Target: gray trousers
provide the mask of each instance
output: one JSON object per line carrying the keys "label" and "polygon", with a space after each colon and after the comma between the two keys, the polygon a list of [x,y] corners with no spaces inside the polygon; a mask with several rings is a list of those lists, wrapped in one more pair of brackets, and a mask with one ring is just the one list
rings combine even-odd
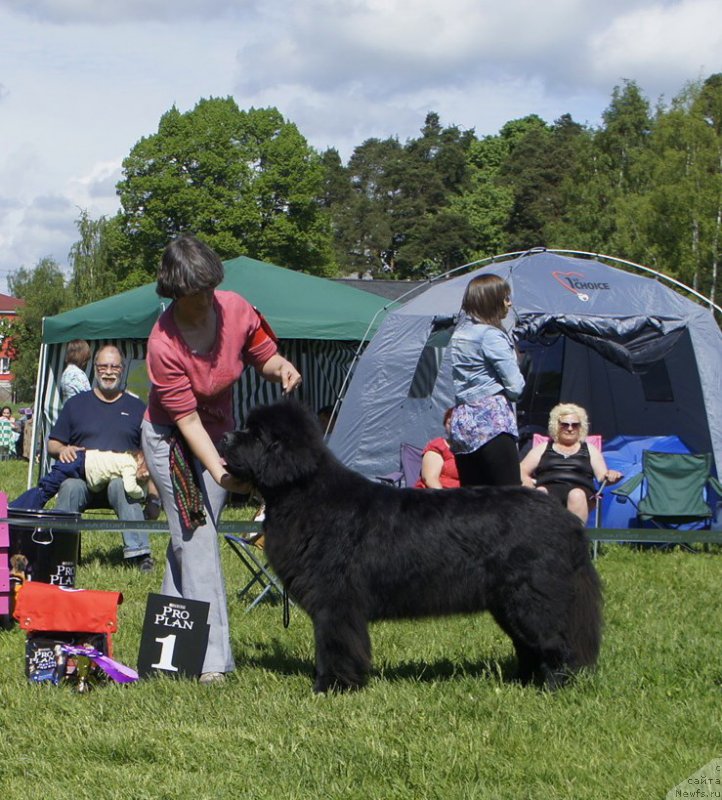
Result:
{"label": "gray trousers", "polygon": [[175,428],[168,426],[154,425],[144,420],[141,427],[143,449],[150,474],[158,489],[168,520],[170,535],[165,571],[161,589],[162,594],[210,603],[208,622],[210,626],[208,644],[202,672],[231,672],[235,667],[231,649],[225,588],[221,564],[217,525],[227,494],[195,460],[196,473],[201,475],[207,523],[191,532],[183,527],[174,498],[169,469],[169,437]]}
{"label": "gray trousers", "polygon": [[[112,508],[120,520],[127,521],[144,522],[143,508],[140,501],[127,498],[121,478],[113,478],[102,492],[91,492],[85,481],[77,478],[68,478],[62,482],[57,495],[56,506],[58,510],[78,511],[82,512],[88,508]],[[124,559],[151,554],[148,532],[128,530],[122,533],[124,545]]]}

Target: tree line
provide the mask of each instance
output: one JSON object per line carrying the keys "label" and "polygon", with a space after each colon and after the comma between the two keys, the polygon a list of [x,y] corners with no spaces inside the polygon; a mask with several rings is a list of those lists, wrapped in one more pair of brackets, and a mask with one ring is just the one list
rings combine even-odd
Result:
{"label": "tree line", "polygon": [[68,282],[53,259],[42,259],[32,271],[23,267],[9,277],[10,291],[28,302],[16,328],[20,357],[14,368],[22,394],[33,389],[41,318],[152,281],[160,253],[171,237],[190,231],[207,241],[224,259],[243,255],[326,277],[359,273],[399,279],[428,277],[492,255],[542,246],[605,253],[650,266],[687,284],[716,301],[722,225],[722,73],[686,85],[670,102],[651,105],[636,82],[629,80],[614,88],[598,128],[578,123],[567,113],[551,124],[534,115],[507,122],[497,134],[482,136],[454,125],[444,125],[436,112],[428,113],[418,135],[402,143],[397,137],[368,139],[356,147],[345,165],[335,148],[318,153],[276,108],[241,110],[232,98],[204,98],[188,113],[172,108],[161,117],[157,132],[140,139],[122,163],[122,178],[116,186],[121,208],[114,217],[93,219],[84,210],[76,221],[79,236],[68,257],[72,273]]}

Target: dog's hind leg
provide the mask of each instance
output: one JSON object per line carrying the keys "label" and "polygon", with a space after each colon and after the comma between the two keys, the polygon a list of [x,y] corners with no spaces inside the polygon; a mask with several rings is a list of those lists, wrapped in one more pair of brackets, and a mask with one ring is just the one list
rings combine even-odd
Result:
{"label": "dog's hind leg", "polygon": [[371,647],[367,623],[361,614],[342,605],[337,608],[325,608],[316,613],[313,618],[316,652],[316,671],[314,691],[321,693],[331,690],[342,691],[361,687],[364,683],[371,665]]}

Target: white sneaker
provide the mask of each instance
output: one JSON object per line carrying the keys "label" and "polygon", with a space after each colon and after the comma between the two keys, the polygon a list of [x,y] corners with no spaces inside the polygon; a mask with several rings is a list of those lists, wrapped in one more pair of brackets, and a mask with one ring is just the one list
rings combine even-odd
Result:
{"label": "white sneaker", "polygon": [[225,679],[225,674],[220,672],[205,672],[200,675],[199,680],[200,684],[206,685],[223,682]]}

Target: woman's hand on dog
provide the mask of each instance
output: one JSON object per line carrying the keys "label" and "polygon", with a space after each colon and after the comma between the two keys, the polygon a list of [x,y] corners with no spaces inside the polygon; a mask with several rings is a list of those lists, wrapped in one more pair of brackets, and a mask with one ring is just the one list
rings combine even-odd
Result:
{"label": "woman's hand on dog", "polygon": [[229,473],[225,472],[221,476],[220,480],[218,481],[220,486],[229,492],[237,494],[250,494],[252,488],[251,484],[240,480],[236,478]]}

